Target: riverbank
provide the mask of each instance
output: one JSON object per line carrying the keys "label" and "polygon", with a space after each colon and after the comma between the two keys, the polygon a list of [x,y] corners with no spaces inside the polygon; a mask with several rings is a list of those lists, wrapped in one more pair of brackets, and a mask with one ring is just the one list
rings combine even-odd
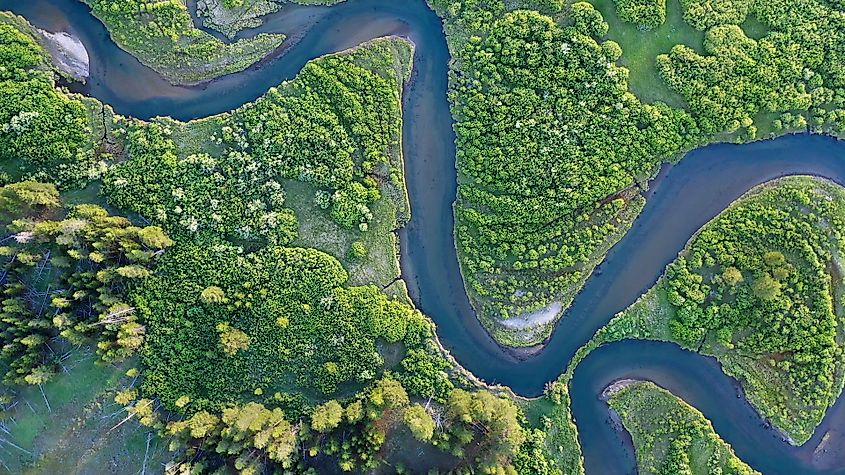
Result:
{"label": "riverbank", "polygon": [[56,67],[71,78],[75,80],[84,82],[90,76],[90,60],[88,52],[83,43],[76,37],[66,32],[59,32],[53,33],[43,30],[38,29],[38,31],[47,42],[48,50]]}
{"label": "riverbank", "polygon": [[261,34],[229,44],[223,43],[207,33],[194,29],[190,14],[184,4],[177,2],[162,4],[150,12],[152,19],[132,11],[112,10],[109,3],[98,0],[82,0],[92,8],[93,15],[103,22],[115,42],[142,62],[150,66],[172,83],[178,85],[193,85],[246,69],[279,48],[286,37],[282,34]]}

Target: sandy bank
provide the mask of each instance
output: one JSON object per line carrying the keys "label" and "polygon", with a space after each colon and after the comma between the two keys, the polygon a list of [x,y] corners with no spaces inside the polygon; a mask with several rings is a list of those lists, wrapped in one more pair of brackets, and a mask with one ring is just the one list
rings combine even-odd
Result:
{"label": "sandy bank", "polygon": [[90,74],[90,58],[87,50],[81,41],[77,38],[66,32],[61,32],[53,33],[42,30],[38,30],[47,43],[49,52],[52,57],[55,64],[60,70],[79,80],[86,80]]}

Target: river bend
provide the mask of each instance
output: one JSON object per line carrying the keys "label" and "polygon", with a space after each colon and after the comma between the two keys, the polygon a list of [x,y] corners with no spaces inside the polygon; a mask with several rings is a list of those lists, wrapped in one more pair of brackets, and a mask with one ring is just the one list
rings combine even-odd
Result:
{"label": "river bend", "polygon": [[[539,396],[547,382],[557,378],[576,351],[601,327],[653,285],[693,233],[752,187],[778,177],[795,174],[819,175],[845,185],[845,144],[828,137],[798,135],[744,145],[713,145],[690,152],[678,165],[665,166],[646,194],[647,204],[630,231],[610,252],[579,294],[541,353],[518,359],[495,344],[474,316],[460,275],[454,243],[452,204],[456,197],[455,140],[447,96],[449,55],[440,20],[422,0],[352,0],[333,7],[294,7],[268,16],[260,28],[243,32],[243,37],[263,32],[287,33],[293,41],[253,68],[194,87],[173,86],[114,44],[105,28],[79,0],[0,0],[0,9],[17,12],[38,27],[51,31],[67,31],[80,38],[91,56],[91,78],[87,85],[71,87],[111,105],[120,114],[146,119],[164,114],[184,121],[228,111],[259,97],[269,88],[294,77],[307,61],[385,35],[403,35],[416,44],[414,78],[405,95],[403,135],[406,176],[413,218],[400,235],[402,274],[418,307],[436,321],[441,341],[463,366],[488,382],[507,385],[520,395]],[[618,378],[651,379],[701,410],[742,459],[765,474],[845,473],[845,408],[841,398],[830,410],[811,441],[801,447],[792,447],[761,420],[744,398],[736,381],[723,374],[716,361],[667,343],[623,341],[598,348],[579,365],[572,382],[572,400],[588,474],[631,473],[637,471],[628,436],[610,425],[608,407],[597,397],[604,387]],[[825,450],[813,453],[825,432],[829,434]]]}

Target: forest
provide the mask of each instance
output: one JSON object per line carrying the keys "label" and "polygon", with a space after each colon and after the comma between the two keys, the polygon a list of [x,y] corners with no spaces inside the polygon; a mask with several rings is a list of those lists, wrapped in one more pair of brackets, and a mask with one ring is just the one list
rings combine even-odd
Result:
{"label": "forest", "polygon": [[[823,2],[812,0],[781,2],[746,1],[714,2],[682,1],[683,21],[705,33],[704,47],[680,44],[651,58],[668,91],[681,97],[683,107],[667,105],[675,101],[643,103],[631,92],[628,82],[631,68],[646,67],[636,63],[626,65],[625,46],[606,39],[609,27],[600,13],[589,3],[526,2],[527,10],[515,10],[499,0],[453,3],[438,0],[431,3],[445,19],[447,35],[456,56],[450,89],[458,147],[459,191],[456,209],[456,243],[467,288],[484,324],[502,344],[532,346],[550,333],[551,326],[530,334],[513,334],[497,321],[527,315],[558,302],[565,309],[609,248],[624,234],[643,204],[636,193],[661,162],[680,158],[687,150],[715,141],[746,141],[795,130],[841,133],[845,124],[841,62],[845,14]],[[614,1],[618,16],[641,27],[640,38],[649,41],[649,30],[666,20],[665,2]],[[748,38],[741,25],[751,15],[766,28],[760,38]]]}
{"label": "forest", "polygon": [[[36,35],[22,21],[3,14],[0,30],[0,207],[4,232],[0,253],[4,261],[0,368],[12,392],[39,388],[63,378],[71,350],[92,345],[105,368],[129,367],[112,398],[119,424],[140,424],[173,450],[163,458],[168,473],[389,470],[409,474],[420,470],[402,458],[410,451],[424,453],[432,473],[582,473],[580,449],[568,405],[567,374],[538,401],[517,403],[507,392],[479,387],[442,351],[429,318],[413,308],[405,293],[384,288],[398,277],[356,271],[386,257],[395,265],[395,230],[409,219],[400,153],[402,88],[409,79],[413,46],[394,37],[310,62],[297,78],[232,112],[186,124],[167,119],[142,121],[107,115],[107,107],[63,90]],[[781,2],[615,0],[611,20],[597,2],[469,0],[431,0],[442,17],[453,57],[449,93],[457,138],[456,245],[468,292],[485,326],[501,344],[529,346],[545,339],[554,325],[515,333],[499,321],[568,306],[610,247],[623,236],[645,203],[641,193],[660,164],[716,140],[742,142],[797,131],[843,133],[845,15],[835,3],[812,0]],[[806,440],[843,385],[831,266],[838,266],[843,192],[829,183],[804,178],[780,181],[745,198],[703,229],[654,290],[600,332],[571,365],[601,342],[624,338],[665,339],[718,358],[727,373],[739,378],[752,405],[796,441]],[[280,34],[227,43],[197,29],[182,2],[85,0],[118,44],[176,84],[195,83],[247,68],[283,43]],[[722,470],[748,473],[696,412],[654,387],[636,386],[612,399],[647,466],[651,431],[672,442],[670,456],[653,473],[692,470],[700,462],[689,448],[702,440]],[[702,43],[679,44],[647,59],[667,92],[665,100],[645,101],[634,94],[631,78],[645,67],[626,56],[628,45],[610,40],[612,20],[632,24],[644,41],[674,18],[666,9],[680,7],[683,24],[701,33]],[[672,413],[661,427],[646,426],[640,410],[650,404]],[[224,10],[259,8],[275,8],[262,0],[224,0]],[[333,246],[312,241],[315,222],[332,231]],[[209,0],[199,14],[212,20],[222,11]]]}
{"label": "forest", "polygon": [[[0,189],[0,217],[5,228],[0,253],[4,261],[0,365],[5,373],[4,401],[13,400],[18,387],[39,387],[49,408],[44,386],[67,377],[67,365],[77,348],[93,345],[102,366],[130,365],[113,396],[119,418],[112,428],[139,423],[171,450],[161,461],[167,473],[210,473],[220,469],[249,475],[277,470],[311,473],[384,469],[413,473],[419,467],[403,467],[411,446],[434,454],[428,462],[432,471],[482,470],[486,473],[524,473],[525,464],[549,463],[523,454],[536,441],[520,408],[508,396],[479,388],[468,380],[435,342],[433,323],[400,296],[389,295],[374,285],[351,285],[343,261],[366,258],[370,221],[377,218],[395,223],[408,218],[398,143],[401,123],[400,90],[410,71],[411,46],[401,39],[386,39],[310,63],[298,77],[232,113],[185,125],[168,119],[146,122],[116,116],[108,131],[108,151],[97,143],[82,99],[56,87],[48,58],[27,27],[11,16],[3,16],[0,56],[7,86],[0,91],[9,127],[2,137],[15,145],[16,171]],[[301,222],[326,219],[359,237],[349,255],[333,256],[312,247],[295,247]],[[55,176],[81,154],[104,165],[95,175],[81,170],[56,185],[24,177]],[[46,94],[44,102],[13,101],[17,83],[10,78],[26,78]],[[43,117],[48,134],[30,133],[26,121]],[[50,119],[58,106],[78,114],[78,120]],[[303,216],[286,206],[288,198],[309,209]],[[91,179],[102,184],[99,195],[82,187]],[[394,207],[370,208],[382,199],[397,201]],[[308,196],[289,196],[303,189],[292,182],[307,184]],[[387,208],[394,216],[374,216]]]}

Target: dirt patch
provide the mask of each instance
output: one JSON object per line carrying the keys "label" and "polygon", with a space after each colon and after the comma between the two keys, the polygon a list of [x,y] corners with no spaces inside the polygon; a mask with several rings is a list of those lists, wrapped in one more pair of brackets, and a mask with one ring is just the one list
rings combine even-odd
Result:
{"label": "dirt patch", "polygon": [[631,379],[621,379],[615,381],[606,387],[602,392],[600,398],[603,401],[607,401],[615,395],[624,389],[632,385],[643,381],[639,380]]}
{"label": "dirt patch", "polygon": [[504,320],[497,321],[501,326],[510,330],[524,330],[549,324],[555,321],[555,320],[564,308],[560,302],[553,302],[548,306],[533,312],[526,313]]}

